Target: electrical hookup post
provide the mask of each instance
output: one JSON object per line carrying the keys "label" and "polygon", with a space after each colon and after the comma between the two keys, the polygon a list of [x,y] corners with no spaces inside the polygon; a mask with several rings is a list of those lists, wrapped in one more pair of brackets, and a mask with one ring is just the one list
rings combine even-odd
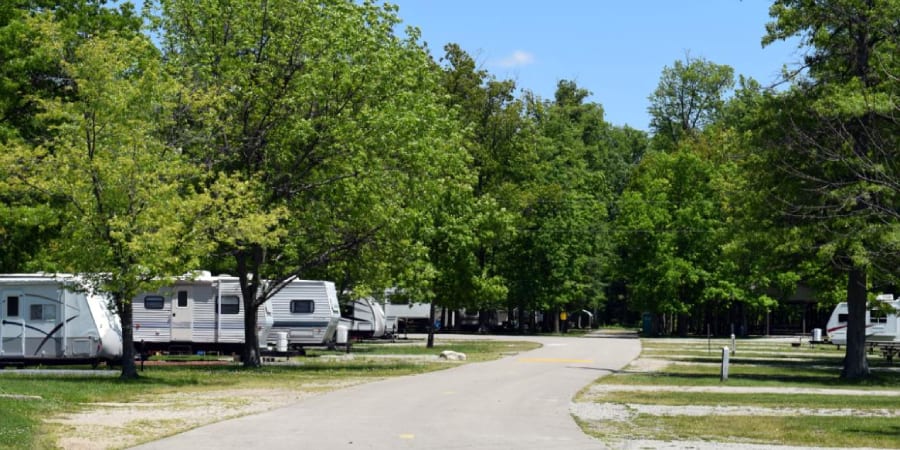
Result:
{"label": "electrical hookup post", "polygon": [[728,379],[729,361],[729,348],[726,346],[722,348],[722,357],[721,370],[720,381],[725,383]]}

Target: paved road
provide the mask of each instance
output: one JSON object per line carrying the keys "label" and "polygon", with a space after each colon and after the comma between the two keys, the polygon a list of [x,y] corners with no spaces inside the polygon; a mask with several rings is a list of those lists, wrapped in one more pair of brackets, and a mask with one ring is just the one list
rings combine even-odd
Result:
{"label": "paved road", "polygon": [[421,375],[389,379],[324,394],[281,409],[210,425],[139,447],[143,449],[235,449],[262,448],[268,450],[308,448],[313,449],[594,449],[606,448],[600,443],[584,435],[569,414],[569,402],[576,392],[593,380],[621,368],[640,354],[640,343],[638,339],[593,337],[578,338],[528,337],[543,344],[543,348],[490,362],[473,364]]}

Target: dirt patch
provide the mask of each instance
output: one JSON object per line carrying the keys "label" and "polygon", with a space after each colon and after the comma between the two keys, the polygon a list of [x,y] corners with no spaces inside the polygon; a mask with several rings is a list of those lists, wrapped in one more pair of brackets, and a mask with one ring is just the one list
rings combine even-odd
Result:
{"label": "dirt patch", "polygon": [[176,393],[141,397],[132,402],[124,403],[96,403],[80,412],[55,417],[47,421],[58,437],[57,444],[61,449],[72,450],[116,449],[128,447],[227,419],[264,412],[288,405],[317,394],[360,383],[343,381],[330,384],[318,384],[306,390],[270,389],[242,389]]}
{"label": "dirt patch", "polygon": [[894,390],[833,389],[815,388],[775,387],[751,387],[729,386],[680,386],[676,387],[665,385],[628,385],[596,384],[589,387],[588,394],[622,391],[643,392],[669,392],[674,389],[680,392],[688,392],[705,393],[712,392],[716,393],[759,394],[799,394],[832,395],[882,396],[900,396],[900,391]]}
{"label": "dirt patch", "polygon": [[644,358],[640,358],[631,362],[625,370],[635,372],[640,372],[644,373],[649,372],[657,372],[661,371],[674,362],[664,359]]}
{"label": "dirt patch", "polygon": [[663,405],[600,403],[572,403],[569,410],[580,419],[598,421],[605,420],[628,421],[639,415],[664,416],[686,416],[697,417],[720,416],[779,416],[794,417],[798,416],[853,417],[900,417],[900,410],[888,410],[884,409],[870,410],[859,410],[847,408],[837,409],[815,408],[772,408],[741,406],[722,406],[688,405],[673,406]]}

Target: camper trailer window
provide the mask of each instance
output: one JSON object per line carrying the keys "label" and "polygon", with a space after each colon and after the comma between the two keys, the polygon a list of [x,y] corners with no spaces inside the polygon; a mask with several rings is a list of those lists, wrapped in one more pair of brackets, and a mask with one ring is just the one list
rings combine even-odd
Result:
{"label": "camper trailer window", "polygon": [[886,312],[879,309],[871,309],[870,312],[870,323],[887,323],[887,316]]}
{"label": "camper trailer window", "polygon": [[290,304],[290,309],[291,313],[314,313],[314,301],[310,300],[292,300]]}
{"label": "camper trailer window", "polygon": [[7,299],[7,317],[19,317],[19,296],[8,296]]}
{"label": "camper trailer window", "polygon": [[221,314],[239,314],[240,310],[240,300],[238,296],[231,295],[227,295],[222,297],[221,306]]}
{"label": "camper trailer window", "polygon": [[848,317],[850,316],[846,313],[840,313],[838,316],[838,322],[840,323],[844,323],[848,322]]}
{"label": "camper trailer window", "polygon": [[178,291],[177,298],[177,306],[180,308],[186,308],[188,305],[188,292],[186,291]]}
{"label": "camper trailer window", "polygon": [[30,305],[30,316],[29,320],[36,321],[55,321],[56,319],[55,308],[51,305],[38,304]]}
{"label": "camper trailer window", "polygon": [[146,296],[144,299],[144,308],[149,310],[154,309],[163,309],[164,305],[164,298],[161,296]]}

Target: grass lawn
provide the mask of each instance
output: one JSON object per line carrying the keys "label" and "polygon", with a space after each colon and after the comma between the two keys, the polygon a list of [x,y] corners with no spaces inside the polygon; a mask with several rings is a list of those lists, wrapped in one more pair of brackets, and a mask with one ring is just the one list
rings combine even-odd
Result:
{"label": "grass lawn", "polygon": [[[17,369],[0,369],[0,449],[55,448],[57,435],[44,421],[49,418],[91,407],[98,402],[128,402],[154,395],[178,392],[205,392],[229,389],[290,389],[307,392],[335,389],[341,380],[354,383],[444,369],[456,364],[417,359],[365,358],[367,354],[406,354],[435,355],[446,349],[467,353],[468,361],[482,361],[497,358],[506,354],[534,349],[540,345],[527,342],[467,341],[440,344],[433,349],[424,349],[424,342],[411,342],[400,344],[357,344],[353,348],[354,359],[314,357],[325,353],[316,351],[311,357],[299,358],[290,365],[266,365],[257,369],[247,369],[235,364],[216,366],[148,366],[138,380],[120,381],[115,370],[111,377],[97,376],[88,367],[81,367],[88,375],[55,374],[51,371],[38,375],[20,374]],[[77,367],[63,367],[70,370]]]}
{"label": "grass lawn", "polygon": [[643,339],[641,358],[622,371],[602,378],[579,394],[575,401],[598,404],[622,412],[625,418],[578,420],[585,431],[601,439],[697,440],[719,442],[742,442],[794,446],[806,446],[900,448],[900,381],[900,369],[890,365],[877,354],[870,355],[871,378],[859,381],[847,381],[839,378],[844,351],[831,346],[792,345],[791,340],[752,339],[736,341],[736,354],[730,355],[729,378],[723,382],[720,377],[722,348],[731,345],[731,340],[681,339]]}

